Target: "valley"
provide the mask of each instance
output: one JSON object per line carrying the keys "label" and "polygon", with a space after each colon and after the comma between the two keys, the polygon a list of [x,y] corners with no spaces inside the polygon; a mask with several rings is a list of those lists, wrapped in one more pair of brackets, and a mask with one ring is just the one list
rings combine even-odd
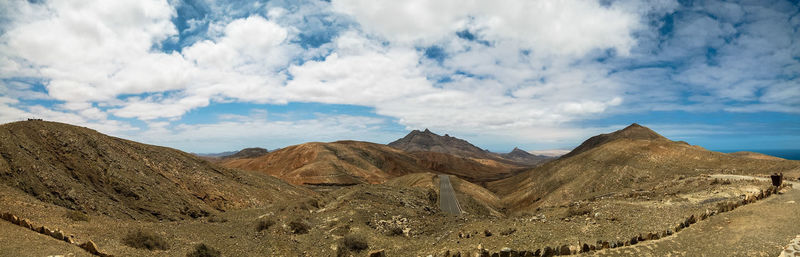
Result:
{"label": "valley", "polygon": [[[185,256],[203,243],[227,256],[369,256],[477,256],[503,252],[513,256],[544,256],[549,248],[553,253],[595,256],[756,256],[777,256],[798,232],[800,162],[752,153],[724,154],[667,138],[637,123],[620,130],[590,138],[568,154],[555,158],[530,154],[518,148],[507,154],[492,153],[455,137],[416,130],[388,145],[359,141],[311,142],[270,151],[255,148],[214,158],[202,158],[178,150],[107,136],[86,128],[46,121],[24,121],[0,125],[0,211],[69,235],[76,244],[60,241],[4,220],[0,222],[1,256],[93,256],[77,245],[92,241],[103,254],[118,256]],[[151,248],[138,246],[129,239],[138,232],[159,243]],[[767,177],[781,172],[787,182],[780,188],[773,187]]]}

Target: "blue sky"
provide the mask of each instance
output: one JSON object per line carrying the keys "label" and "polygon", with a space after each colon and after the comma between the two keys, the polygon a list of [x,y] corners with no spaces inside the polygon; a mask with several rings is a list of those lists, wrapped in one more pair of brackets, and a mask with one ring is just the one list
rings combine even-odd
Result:
{"label": "blue sky", "polygon": [[194,152],[218,152],[256,146],[272,149],[310,141],[361,140],[386,144],[417,128],[460,137],[493,151],[506,152],[517,146],[527,150],[570,149],[592,135],[610,132],[635,122],[648,126],[668,137],[713,149],[797,149],[800,142],[800,11],[799,1],[681,1],[659,0],[472,1],[454,0],[208,1],[126,0],[114,1],[9,1],[0,2],[0,123],[35,117],[89,127],[107,134]]}

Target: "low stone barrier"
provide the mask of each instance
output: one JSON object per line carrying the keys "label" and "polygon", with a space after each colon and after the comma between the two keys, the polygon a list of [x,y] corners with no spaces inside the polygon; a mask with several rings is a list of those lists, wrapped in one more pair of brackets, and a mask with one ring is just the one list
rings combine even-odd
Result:
{"label": "low stone barrier", "polygon": [[[519,251],[508,248],[504,248],[497,252],[491,252],[478,245],[477,252],[452,252],[448,250],[441,254],[428,256],[463,257],[461,256],[491,257],[545,257],[571,255],[634,245],[642,242],[656,240],[670,236],[683,230],[700,221],[707,219],[712,216],[725,212],[731,211],[737,208],[766,198],[776,193],[783,188],[788,186],[784,184],[779,187],[770,187],[766,189],[762,189],[758,193],[746,195],[742,200],[719,203],[716,210],[708,210],[698,215],[691,215],[676,225],[671,229],[661,231],[642,233],[627,240],[621,241],[608,241],[598,240],[595,244],[587,243],[580,243],[577,245],[548,246],[541,249],[532,250],[521,250]],[[785,252],[790,250],[794,253],[800,254],[800,236],[792,242],[798,242],[793,246],[787,246]],[[795,256],[793,255],[780,255],[783,256]]]}
{"label": "low stone barrier", "polygon": [[51,229],[44,226],[38,226],[26,219],[22,218],[10,213],[5,212],[0,214],[0,218],[14,224],[31,230],[41,234],[49,236],[58,240],[64,241],[64,242],[75,245],[94,255],[105,257],[110,257],[113,255],[102,253],[94,242],[90,240],[82,244],[76,243],[73,235],[68,235],[62,231],[57,229]]}

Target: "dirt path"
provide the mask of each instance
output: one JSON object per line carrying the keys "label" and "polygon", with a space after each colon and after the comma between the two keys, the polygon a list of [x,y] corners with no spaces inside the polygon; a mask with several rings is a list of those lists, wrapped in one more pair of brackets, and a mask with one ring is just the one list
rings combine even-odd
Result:
{"label": "dirt path", "polygon": [[[674,235],[660,240],[645,242],[634,246],[600,251],[593,254],[600,256],[748,256],[778,256],[784,246],[797,236],[800,232],[800,189],[800,185],[795,182],[787,182],[793,185],[795,189],[785,189],[780,193],[761,201],[740,207],[733,211],[714,216]],[[751,179],[768,180],[763,178],[733,175],[712,175],[713,178],[728,179]]]}

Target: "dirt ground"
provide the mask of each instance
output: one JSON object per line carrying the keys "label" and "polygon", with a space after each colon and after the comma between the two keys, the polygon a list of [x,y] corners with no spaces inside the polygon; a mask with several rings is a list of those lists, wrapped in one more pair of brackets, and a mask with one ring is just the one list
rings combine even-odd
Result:
{"label": "dirt ground", "polygon": [[[185,256],[197,243],[205,243],[221,251],[224,256],[334,256],[344,235],[355,234],[364,236],[369,245],[367,250],[344,255],[364,256],[368,250],[384,249],[388,256],[441,256],[443,251],[473,252],[479,245],[494,252],[504,247],[523,250],[533,250],[545,247],[601,240],[623,240],[642,233],[663,231],[672,227],[690,215],[712,208],[719,202],[740,199],[741,195],[769,186],[766,182],[747,180],[725,182],[702,176],[653,184],[650,188],[621,192],[598,199],[579,201],[569,205],[543,208],[531,215],[508,217],[470,213],[459,216],[446,215],[437,210],[438,204],[430,199],[426,190],[378,185],[362,185],[332,190],[322,198],[289,203],[281,203],[265,208],[230,211],[211,218],[166,222],[152,222],[123,220],[102,216],[91,216],[88,222],[70,220],[64,217],[65,208],[40,202],[26,194],[4,189],[0,199],[0,210],[14,213],[36,223],[63,230],[82,242],[91,239],[105,252],[118,256]],[[669,256],[775,256],[781,247],[800,232],[795,218],[800,216],[800,206],[788,201],[800,201],[800,192],[796,189],[714,217],[671,237],[634,246],[594,253],[598,255]],[[87,256],[85,251],[0,220],[0,241],[13,243],[0,245],[0,256],[38,256],[61,255]],[[157,233],[168,242],[169,249],[152,251],[132,248],[122,243],[122,239],[128,232],[140,229]],[[288,224],[296,219],[309,224],[309,233],[294,234]],[[256,231],[257,222],[267,218],[276,224],[263,231]],[[387,234],[384,225],[396,221],[402,234]]]}

